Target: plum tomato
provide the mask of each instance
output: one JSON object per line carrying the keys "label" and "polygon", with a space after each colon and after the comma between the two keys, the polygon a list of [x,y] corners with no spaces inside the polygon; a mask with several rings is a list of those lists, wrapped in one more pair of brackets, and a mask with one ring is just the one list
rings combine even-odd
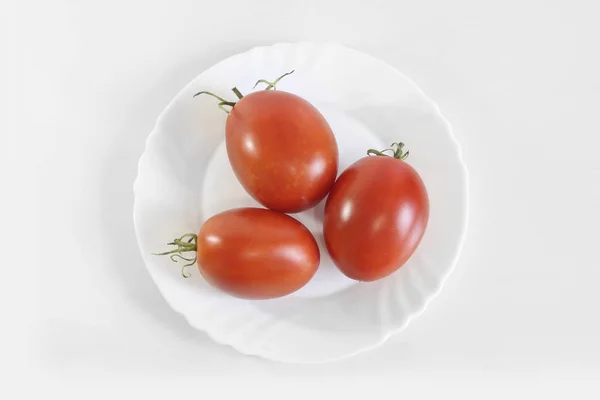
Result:
{"label": "plum tomato", "polygon": [[424,184],[417,171],[404,161],[409,152],[403,152],[403,143],[394,143],[388,151],[393,151],[393,156],[387,156],[382,152],[370,149],[367,156],[354,163],[341,174],[335,183],[326,201],[323,230],[326,246],[334,263],[347,276],[358,281],[372,281],[383,278],[400,268],[411,256],[419,244],[427,226],[429,215],[429,198]]}
{"label": "plum tomato", "polygon": [[212,95],[223,101],[218,105],[232,107],[226,122],[226,145],[229,161],[236,176],[241,184],[250,195],[262,205],[273,210],[289,213],[300,212],[312,207],[325,198],[336,178],[338,165],[338,149],[335,137],[325,118],[314,106],[304,99],[291,93],[275,90],[275,85],[283,76],[272,82],[261,80],[256,84],[263,82],[269,84],[266,90],[257,91],[244,96],[236,88],[232,89],[239,99],[236,103],[226,101],[219,97],[207,92],[198,93]]}
{"label": "plum tomato", "polygon": [[[212,285],[234,296],[249,299],[264,299],[280,297],[291,293],[301,288],[313,277],[319,265],[320,257],[318,246],[313,236],[307,228],[295,219],[283,213],[259,208],[240,208],[226,211],[209,218],[202,226],[198,234],[188,233],[168,244],[178,247],[158,255],[170,255],[173,261],[187,261],[182,270],[183,277],[190,277],[185,268],[196,263],[203,277]],[[195,256],[189,257],[185,252],[194,252]]]}

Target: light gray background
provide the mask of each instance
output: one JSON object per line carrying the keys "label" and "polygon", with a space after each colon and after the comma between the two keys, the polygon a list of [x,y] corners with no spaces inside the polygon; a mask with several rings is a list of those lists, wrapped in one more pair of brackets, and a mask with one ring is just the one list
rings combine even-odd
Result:
{"label": "light gray background", "polygon": [[[20,391],[92,396],[118,395],[137,398],[174,398],[189,394],[202,399],[246,398],[252,393],[280,399],[335,396],[369,397],[385,393],[394,398],[576,398],[600,397],[600,32],[597,2],[591,1],[301,1],[56,1],[3,2],[3,75],[8,125],[2,134],[2,172],[9,193],[3,211],[4,315],[16,316],[28,332],[6,337],[28,342],[4,340],[4,376]],[[193,329],[167,306],[146,272],[139,255],[132,226],[132,184],[145,139],[162,109],[185,84],[214,62],[257,45],[296,40],[336,41],[383,59],[410,77],[436,102],[453,125],[470,172],[471,216],[466,242],[457,268],[426,313],[380,348],[343,362],[316,366],[284,365],[241,356]],[[14,332],[7,321],[3,336]]]}

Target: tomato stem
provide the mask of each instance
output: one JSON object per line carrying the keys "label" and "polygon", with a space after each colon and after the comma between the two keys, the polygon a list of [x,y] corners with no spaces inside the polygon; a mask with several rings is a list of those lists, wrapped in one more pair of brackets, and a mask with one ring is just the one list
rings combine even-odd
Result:
{"label": "tomato stem", "polygon": [[231,89],[238,98],[239,99],[241,100],[243,97],[242,93],[239,91],[237,87],[234,87]]}
{"label": "tomato stem", "polygon": [[[169,255],[171,260],[176,264],[180,260],[188,262],[182,266],[181,273],[184,278],[189,278],[191,275],[187,273],[186,268],[195,264],[197,260],[197,235],[193,233],[187,233],[166,244],[169,245],[178,246],[175,249],[160,253],[153,253],[153,255]],[[194,252],[193,258],[185,257],[181,254],[190,251]]]}
{"label": "tomato stem", "polygon": [[[221,97],[211,92],[205,91],[201,91],[197,93],[192,97],[204,94],[211,96],[219,100],[218,107],[229,115],[230,112],[231,111],[224,107],[229,107],[233,108],[237,102],[228,101]],[[257,81],[253,88],[254,88],[260,83],[264,83],[268,85],[264,90],[269,90],[271,89],[276,90],[276,86],[279,81],[286,76],[291,74],[296,71],[293,70],[280,76],[272,82],[267,80],[261,79]],[[239,90],[237,87],[234,87],[231,89],[238,99],[240,100],[243,98],[243,94]]]}
{"label": "tomato stem", "polygon": [[[204,94],[209,95],[219,100],[218,107],[228,114],[231,112],[224,107],[228,106],[232,108],[235,106],[236,102],[232,102],[228,101],[221,97],[211,92],[206,91],[202,91],[197,93],[192,97],[195,97],[202,94]],[[232,90],[233,90],[236,95],[237,96],[241,99],[242,96],[238,89],[234,87]]]}
{"label": "tomato stem", "polygon": [[[409,155],[409,151],[403,152],[404,143],[400,142],[395,142],[391,144],[390,148],[387,148],[380,151],[379,150],[371,149],[367,150],[367,155],[388,156],[385,152],[390,151],[393,153],[392,156],[393,157],[400,160],[405,160]],[[394,146],[396,147],[394,150]]]}
{"label": "tomato stem", "polygon": [[195,97],[202,94],[206,94],[211,96],[214,97],[222,102],[228,102],[225,99],[211,92],[205,91],[201,91],[197,93],[192,97]]}
{"label": "tomato stem", "polygon": [[225,106],[229,106],[233,108],[236,103],[234,102],[220,102],[218,105],[219,108],[228,114],[231,112],[224,107]]}
{"label": "tomato stem", "polygon": [[254,89],[260,83],[264,83],[268,85],[265,89],[265,90],[269,90],[271,89],[276,90],[276,86],[279,81],[286,76],[287,76],[295,72],[295,69],[291,71],[283,74],[273,81],[268,81],[264,79],[261,79],[256,82],[253,88]]}

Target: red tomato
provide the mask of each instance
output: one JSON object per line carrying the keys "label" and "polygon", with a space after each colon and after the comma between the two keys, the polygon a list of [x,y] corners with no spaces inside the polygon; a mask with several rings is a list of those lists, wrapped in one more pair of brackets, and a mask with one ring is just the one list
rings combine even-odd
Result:
{"label": "red tomato", "polygon": [[251,299],[265,299],[283,296],[298,290],[310,280],[317,270],[320,260],[318,245],[309,230],[292,217],[278,212],[256,208],[241,208],[227,211],[211,217],[203,224],[198,235],[187,234],[169,244],[177,245],[177,249],[160,254],[171,254],[173,261],[178,257],[191,262],[187,265],[193,265],[195,260],[180,254],[190,251],[196,251],[197,265],[204,278],[212,285],[236,297]]}
{"label": "red tomato", "polygon": [[[429,201],[425,186],[417,172],[403,160],[382,155],[365,157],[356,162],[340,175],[330,193],[325,207],[324,228],[324,236],[327,248],[335,264],[347,276],[358,281],[371,281],[383,278],[395,271],[406,262],[416,249],[424,233],[429,218]],[[397,151],[398,158],[402,157],[402,144]]]}
{"label": "red tomato", "polygon": [[301,97],[286,92],[265,90],[252,93],[242,98],[234,105],[226,122],[226,142],[229,161],[239,181],[249,194],[267,208],[288,213],[300,212],[314,206],[326,196],[334,182],[337,174],[338,150],[335,138],[327,122],[317,109]]}

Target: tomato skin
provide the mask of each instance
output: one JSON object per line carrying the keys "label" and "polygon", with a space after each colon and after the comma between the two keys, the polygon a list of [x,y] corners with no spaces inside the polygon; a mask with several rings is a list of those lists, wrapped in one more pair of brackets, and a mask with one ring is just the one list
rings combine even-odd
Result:
{"label": "tomato skin", "polygon": [[332,259],[338,268],[348,277],[360,281],[372,281],[383,278],[400,268],[409,258],[417,247],[425,231],[429,216],[429,202],[427,192],[423,182],[417,172],[406,162],[387,156],[368,156],[357,161],[341,174],[332,188],[325,206],[324,235],[326,245]]}
{"label": "tomato skin", "polygon": [[334,182],[337,174],[338,158],[338,150],[335,138],[326,120],[315,107],[300,97],[290,93],[272,90],[255,92],[245,96],[235,104],[226,122],[226,143],[229,160],[234,172],[242,185],[251,196],[267,208],[288,213],[300,212],[314,206],[326,196]]}
{"label": "tomato skin", "polygon": [[197,261],[200,272],[210,284],[234,296],[249,299],[265,299],[283,296],[298,290],[310,280],[317,270],[320,260],[320,254],[316,241],[308,229],[294,218],[278,212],[256,208],[240,208],[223,212],[208,219],[201,228],[197,240]]}

